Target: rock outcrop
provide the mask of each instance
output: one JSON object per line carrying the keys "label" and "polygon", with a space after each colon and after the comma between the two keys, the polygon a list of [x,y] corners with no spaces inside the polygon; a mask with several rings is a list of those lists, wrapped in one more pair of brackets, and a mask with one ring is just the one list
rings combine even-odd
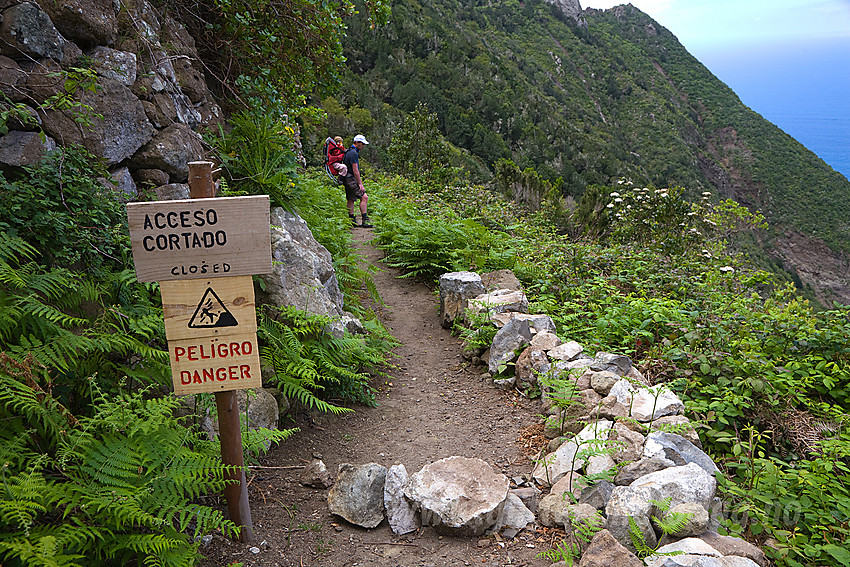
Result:
{"label": "rock outcrop", "polygon": [[[0,138],[0,164],[20,166],[33,164],[58,145],[80,144],[106,163],[114,177],[122,179],[123,191],[186,182],[186,163],[200,158],[205,153],[196,130],[217,124],[222,113],[204,82],[202,66],[194,42],[182,26],[169,16],[159,13],[148,0],[113,1],[109,0],[58,0],[49,2],[3,2],[0,6],[0,90],[25,113],[33,117],[31,123],[9,120],[10,131]],[[39,143],[22,139],[22,133],[41,129],[46,137]],[[96,75],[79,70],[79,59],[87,56]],[[78,87],[66,92],[66,84]],[[62,97],[62,104],[55,104],[56,97]]]}

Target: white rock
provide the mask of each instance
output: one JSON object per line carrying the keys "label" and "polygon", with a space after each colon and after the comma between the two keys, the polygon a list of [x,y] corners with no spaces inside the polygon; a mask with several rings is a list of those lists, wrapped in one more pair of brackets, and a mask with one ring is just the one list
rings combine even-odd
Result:
{"label": "white rock", "polygon": [[395,534],[400,535],[415,531],[418,527],[415,510],[404,496],[404,489],[409,482],[409,476],[403,464],[395,464],[388,469],[384,486],[384,505],[389,525]]}
{"label": "white rock", "polygon": [[642,476],[631,483],[630,488],[647,488],[655,490],[659,495],[658,499],[671,498],[671,507],[685,503],[696,503],[701,505],[706,509],[710,508],[716,489],[716,479],[694,462],[687,465],[669,468]]}
{"label": "white rock", "polygon": [[569,341],[554,348],[548,352],[549,357],[554,360],[570,361],[582,353],[583,347],[575,341]]}
{"label": "white rock", "polygon": [[660,547],[657,551],[660,553],[681,552],[687,555],[697,555],[717,557],[722,556],[719,552],[708,544],[698,538],[686,538]]}
{"label": "white rock", "polygon": [[480,535],[495,524],[502,511],[508,494],[509,480],[505,475],[496,472],[483,460],[457,456],[452,456],[427,465],[413,475],[404,491],[406,497],[411,500],[420,512],[422,525],[433,525],[436,529],[458,535]]}

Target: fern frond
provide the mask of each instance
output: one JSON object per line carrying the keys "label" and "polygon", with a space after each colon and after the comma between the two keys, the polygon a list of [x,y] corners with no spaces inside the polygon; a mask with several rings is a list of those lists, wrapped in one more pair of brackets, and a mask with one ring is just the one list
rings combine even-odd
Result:
{"label": "fern frond", "polygon": [[306,407],[324,412],[331,413],[338,415],[352,412],[352,409],[338,406],[329,403],[316,397],[314,393],[306,389],[299,383],[287,377],[282,377],[278,376],[277,384],[282,393],[288,397],[296,400]]}

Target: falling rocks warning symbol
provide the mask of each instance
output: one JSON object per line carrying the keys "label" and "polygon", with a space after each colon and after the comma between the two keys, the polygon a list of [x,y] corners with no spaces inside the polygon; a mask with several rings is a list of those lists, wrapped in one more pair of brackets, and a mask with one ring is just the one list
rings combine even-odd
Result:
{"label": "falling rocks warning symbol", "polygon": [[212,288],[207,288],[196,309],[188,325],[189,328],[208,328],[231,327],[238,326],[238,322],[235,318],[225,306]]}

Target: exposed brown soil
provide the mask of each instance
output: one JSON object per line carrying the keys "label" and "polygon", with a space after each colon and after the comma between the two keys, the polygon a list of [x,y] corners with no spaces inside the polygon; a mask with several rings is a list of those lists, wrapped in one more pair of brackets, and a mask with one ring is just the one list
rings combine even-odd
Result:
{"label": "exposed brown soil", "polygon": [[552,563],[536,556],[558,539],[556,534],[528,528],[509,541],[497,536],[468,539],[437,535],[429,526],[404,536],[395,536],[385,521],[371,531],[352,525],[328,512],[327,492],[299,485],[300,468],[315,456],[321,458],[334,474],[340,463],[365,464],[373,461],[388,467],[396,463],[404,464],[411,475],[429,462],[455,455],[480,458],[509,477],[529,474],[532,464],[528,455],[538,437],[538,403],[515,393],[503,393],[479,378],[486,368],[469,366],[461,357],[461,341],[439,325],[437,295],[424,285],[398,277],[398,272],[380,265],[381,252],[370,245],[371,230],[357,228],[354,235],[365,261],[382,268],[374,277],[385,306],[378,311],[381,319],[400,342],[389,378],[376,379],[379,406],[375,408],[357,407],[355,413],[341,416],[301,413],[291,425],[301,428],[300,433],[273,450],[249,475],[249,495],[256,541],[246,545],[216,536],[205,550],[204,567],[221,566],[239,562],[247,566],[318,567],[384,566],[388,567],[495,566],[547,566]]}

